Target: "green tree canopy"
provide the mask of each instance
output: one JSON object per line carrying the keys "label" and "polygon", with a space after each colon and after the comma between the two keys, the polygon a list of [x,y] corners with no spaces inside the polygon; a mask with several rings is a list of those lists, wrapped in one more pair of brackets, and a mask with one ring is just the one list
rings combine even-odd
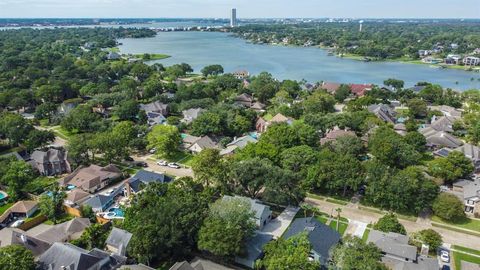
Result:
{"label": "green tree canopy", "polygon": [[148,143],[150,148],[156,148],[158,156],[170,157],[177,152],[181,142],[181,138],[180,133],[177,128],[178,127],[166,125],[155,125],[152,129],[147,136]]}
{"label": "green tree canopy", "polygon": [[401,234],[406,235],[406,231],[404,226],[399,222],[397,216],[393,213],[388,213],[377,221],[373,226],[373,229],[378,230],[384,232],[392,232]]}
{"label": "green tree canopy", "polygon": [[456,196],[452,194],[445,193],[441,193],[436,199],[433,204],[432,208],[435,214],[443,219],[450,221],[460,221],[466,217],[464,210],[464,203]]}
{"label": "green tree canopy", "polygon": [[36,270],[36,265],[32,252],[28,250],[22,246],[18,245],[10,245],[5,247],[0,248],[0,270]]}
{"label": "green tree canopy", "polygon": [[382,253],[381,255],[381,250],[372,243],[366,244],[359,238],[348,236],[343,239],[342,243],[336,246],[332,253],[332,269],[336,269],[335,267],[345,270],[355,270],[359,269],[372,270],[385,270],[389,269],[381,262]]}

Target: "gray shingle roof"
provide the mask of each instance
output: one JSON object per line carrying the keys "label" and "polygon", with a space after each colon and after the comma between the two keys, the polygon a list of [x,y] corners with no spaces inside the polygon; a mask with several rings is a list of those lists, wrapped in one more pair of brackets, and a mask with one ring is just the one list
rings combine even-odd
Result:
{"label": "gray shingle roof", "polygon": [[368,111],[374,114],[380,119],[386,122],[393,123],[397,122],[396,121],[395,116],[396,116],[396,112],[389,105],[383,104],[374,104],[369,106],[368,107]]}
{"label": "gray shingle roof", "polygon": [[431,127],[427,127],[420,130],[420,133],[426,138],[428,146],[429,145],[438,146],[442,146],[452,148],[456,148],[460,147],[463,143],[463,142],[446,132],[436,130]]}
{"label": "gray shingle roof", "polygon": [[387,233],[375,230],[371,230],[367,242],[369,243],[373,243],[385,253],[389,256],[393,256],[403,258],[407,258],[411,261],[416,260],[417,256],[417,251],[416,247],[408,244],[408,236],[390,232],[391,233]]}
{"label": "gray shingle roof", "polygon": [[84,205],[88,205],[95,209],[100,209],[104,210],[107,206],[112,200],[112,197],[103,195],[102,194],[98,194],[83,202]]}
{"label": "gray shingle roof", "polygon": [[101,258],[88,254],[88,251],[67,243],[54,243],[44,254],[40,256],[38,262],[39,264],[38,269],[45,270],[60,270],[64,267],[68,267],[65,269],[74,270],[82,270],[89,269],[94,266],[98,264],[101,260]]}
{"label": "gray shingle roof", "polygon": [[140,186],[142,182],[145,185],[156,182],[157,183],[167,183],[173,180],[169,177],[163,174],[153,172],[144,170],[139,170],[135,175],[131,177],[128,182],[130,186],[134,191],[134,192],[138,192],[139,191],[141,187]]}
{"label": "gray shingle roof", "polygon": [[329,253],[330,249],[340,241],[341,237],[339,233],[328,226],[320,222],[312,217],[307,218],[299,218],[295,219],[283,236],[286,240],[301,233],[307,233],[308,240],[309,240],[313,250],[321,257],[320,259],[322,264],[326,264],[329,257]]}
{"label": "gray shingle roof", "polygon": [[132,234],[127,231],[117,228],[114,227],[110,233],[105,243],[110,246],[114,247],[118,250],[119,254],[120,255],[124,256],[126,252],[126,249],[132,237]]}
{"label": "gray shingle roof", "polygon": [[258,232],[248,240],[246,244],[246,250],[247,254],[245,256],[241,257],[237,256],[235,259],[236,262],[246,266],[251,267],[255,261],[261,257],[263,253],[263,248],[268,242],[272,241],[273,237],[272,235],[259,232]]}

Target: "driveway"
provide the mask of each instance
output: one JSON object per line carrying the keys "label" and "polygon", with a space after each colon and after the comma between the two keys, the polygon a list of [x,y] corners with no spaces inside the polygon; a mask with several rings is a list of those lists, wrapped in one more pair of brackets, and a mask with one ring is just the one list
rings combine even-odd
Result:
{"label": "driveway", "polygon": [[274,239],[277,239],[283,235],[283,234],[287,229],[293,220],[295,216],[299,210],[299,208],[291,207],[287,207],[278,217],[272,220],[264,227],[262,231],[264,233],[272,234]]}
{"label": "driveway", "polygon": [[350,221],[346,231],[346,235],[347,234],[361,238],[362,238],[365,231],[368,225],[367,223],[354,220],[353,220],[351,221]]}
{"label": "driveway", "polygon": [[[408,233],[415,232],[426,229],[432,229],[438,232],[442,237],[444,242],[458,245],[478,250],[480,250],[480,237],[437,227],[433,227],[430,222],[427,222],[422,219],[418,219],[416,222],[407,220],[399,219],[399,222],[404,226]],[[376,213],[359,209],[358,209],[351,205],[343,206],[325,201],[306,197],[305,202],[316,207],[321,211],[327,213],[334,213],[334,209],[341,208],[342,210],[341,215],[352,221],[358,221],[366,223],[374,223],[384,215]]]}

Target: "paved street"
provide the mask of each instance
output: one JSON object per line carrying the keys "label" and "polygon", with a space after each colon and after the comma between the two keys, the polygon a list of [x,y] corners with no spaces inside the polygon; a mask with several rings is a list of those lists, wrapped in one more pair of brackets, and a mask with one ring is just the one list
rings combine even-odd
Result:
{"label": "paved street", "polygon": [[[398,220],[404,225],[408,233],[416,232],[425,229],[433,229],[442,235],[444,242],[479,250],[480,248],[480,237],[466,234],[432,226],[430,223],[418,218],[416,222],[400,219]],[[351,205],[343,206],[325,201],[306,197],[305,202],[316,207],[321,211],[328,214],[334,213],[334,209],[341,208],[342,210],[341,215],[352,221],[358,221],[366,223],[374,223],[384,215],[355,208]]]}
{"label": "paved street", "polygon": [[193,177],[193,171],[189,168],[180,168],[178,169],[172,168],[165,166],[160,166],[155,163],[157,162],[150,159],[154,156],[153,155],[141,156],[137,156],[135,155],[131,157],[136,161],[143,161],[147,163],[149,167],[144,169],[154,171],[156,172],[163,173],[177,177],[184,177],[186,176]]}

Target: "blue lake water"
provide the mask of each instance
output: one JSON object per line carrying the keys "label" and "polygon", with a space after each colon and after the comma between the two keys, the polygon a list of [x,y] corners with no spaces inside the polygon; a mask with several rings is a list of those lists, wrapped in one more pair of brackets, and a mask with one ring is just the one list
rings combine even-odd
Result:
{"label": "blue lake water", "polygon": [[253,44],[225,33],[213,32],[162,32],[153,38],[133,39],[120,39],[121,44],[120,49],[122,53],[159,53],[171,55],[173,57],[157,61],[165,65],[170,65],[184,62],[190,64],[198,73],[205,65],[216,64],[221,64],[227,73],[246,68],[251,74],[256,74],[262,71],[267,71],[273,74],[277,79],[291,79],[300,80],[304,79],[310,82],[327,81],[346,83],[369,83],[382,84],[385,79],[392,78],[404,80],[407,86],[411,86],[421,81],[427,81],[458,90],[480,88],[480,73],[457,70],[433,68],[427,65],[410,64],[397,62],[365,62],[329,56],[326,51],[318,48],[291,47]]}

